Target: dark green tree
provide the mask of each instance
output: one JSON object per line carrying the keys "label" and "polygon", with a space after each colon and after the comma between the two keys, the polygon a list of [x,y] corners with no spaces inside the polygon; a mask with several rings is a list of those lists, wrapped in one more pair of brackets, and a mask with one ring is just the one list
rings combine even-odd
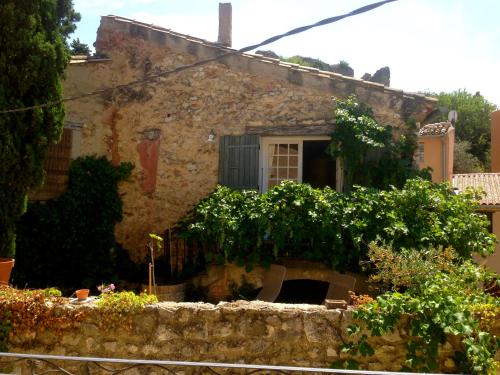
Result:
{"label": "dark green tree", "polygon": [[[34,106],[59,100],[62,95],[61,77],[68,62],[69,56],[66,37],[75,30],[75,23],[81,16],[73,10],[72,0],[1,0],[0,5],[0,104],[0,111],[17,108]],[[25,112],[0,113],[0,257],[13,256],[15,251],[15,231],[16,223],[25,210],[28,190],[42,183],[44,174],[42,164],[49,144],[56,142],[60,139],[64,116],[64,109],[62,103],[40,107]]]}
{"label": "dark green tree", "polygon": [[72,55],[90,55],[90,49],[88,45],[80,41],[79,38],[73,39],[70,45],[70,51]]}
{"label": "dark green tree", "polygon": [[471,146],[470,142],[466,141],[456,140],[454,148],[454,162],[453,169],[454,173],[474,173],[483,172],[483,165],[479,159],[475,156],[470,153]]}
{"label": "dark green tree", "polygon": [[480,93],[472,94],[464,90],[458,90],[450,93],[442,92],[436,96],[439,101],[439,107],[442,108],[438,117],[432,120],[439,121],[446,121],[449,110],[456,110],[458,113],[458,119],[455,125],[455,132],[457,141],[464,141],[468,142],[470,147],[467,152],[479,160],[481,164],[480,168],[484,170],[489,170],[489,161],[491,137],[490,136],[490,115],[497,107],[492,103],[485,99]]}

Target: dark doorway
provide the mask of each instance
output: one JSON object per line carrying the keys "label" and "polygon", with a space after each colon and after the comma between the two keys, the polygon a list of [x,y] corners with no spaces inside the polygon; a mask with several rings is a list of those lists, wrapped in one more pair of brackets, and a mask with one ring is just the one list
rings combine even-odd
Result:
{"label": "dark doorway", "polygon": [[313,304],[322,304],[325,298],[330,283],[324,281],[307,279],[297,279],[295,280],[287,280],[283,282],[279,296],[275,302],[280,303],[293,303],[298,304],[302,303]]}
{"label": "dark doorway", "polygon": [[325,152],[330,142],[329,140],[313,141],[303,140],[303,163],[302,180],[304,183],[308,183],[315,188],[323,188],[328,186],[335,190],[336,184],[336,163],[334,159]]}

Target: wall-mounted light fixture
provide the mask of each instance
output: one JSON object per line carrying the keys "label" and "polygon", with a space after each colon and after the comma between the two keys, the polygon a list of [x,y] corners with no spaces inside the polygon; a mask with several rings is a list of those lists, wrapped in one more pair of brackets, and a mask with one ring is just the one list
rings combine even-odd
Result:
{"label": "wall-mounted light fixture", "polygon": [[215,135],[213,128],[209,133],[207,141],[210,142],[214,142],[216,137],[216,133]]}

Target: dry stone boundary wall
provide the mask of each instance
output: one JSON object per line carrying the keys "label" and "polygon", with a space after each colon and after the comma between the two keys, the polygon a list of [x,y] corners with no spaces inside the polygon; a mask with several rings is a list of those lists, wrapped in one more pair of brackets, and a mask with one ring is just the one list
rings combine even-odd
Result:
{"label": "dry stone boundary wall", "polygon": [[[9,351],[74,356],[88,356],[122,358],[220,362],[318,367],[329,367],[332,362],[342,358],[341,345],[348,341],[347,328],[352,322],[352,310],[327,310],[324,306],[273,304],[255,301],[251,302],[239,301],[215,305],[203,303],[179,303],[167,302],[147,307],[144,312],[133,317],[131,327],[110,328],[102,327],[103,313],[92,305],[77,306],[69,305],[65,308],[87,309],[87,318],[75,328],[57,333],[57,327],[23,336],[14,337],[10,343]],[[400,370],[405,358],[405,343],[408,339],[407,330],[403,327],[389,335],[368,339],[376,351],[373,357],[360,359],[363,368],[373,370]],[[446,342],[441,353],[441,370],[449,372],[455,369],[451,357],[454,351],[451,344]]]}

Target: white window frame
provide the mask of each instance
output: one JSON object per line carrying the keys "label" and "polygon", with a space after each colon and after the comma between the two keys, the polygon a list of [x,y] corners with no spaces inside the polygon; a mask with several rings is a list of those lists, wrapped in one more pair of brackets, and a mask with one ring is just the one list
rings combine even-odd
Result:
{"label": "white window frame", "polygon": [[[331,140],[331,137],[327,136],[274,136],[272,137],[260,137],[260,151],[259,155],[260,163],[259,184],[261,193],[265,193],[267,191],[268,181],[268,174],[264,172],[269,169],[268,163],[269,159],[268,150],[270,144],[281,143],[298,143],[298,182],[302,182],[303,156],[303,141],[312,141]],[[339,177],[339,165],[339,161],[337,161],[337,174]],[[337,184],[337,191],[338,189],[338,182]]]}

